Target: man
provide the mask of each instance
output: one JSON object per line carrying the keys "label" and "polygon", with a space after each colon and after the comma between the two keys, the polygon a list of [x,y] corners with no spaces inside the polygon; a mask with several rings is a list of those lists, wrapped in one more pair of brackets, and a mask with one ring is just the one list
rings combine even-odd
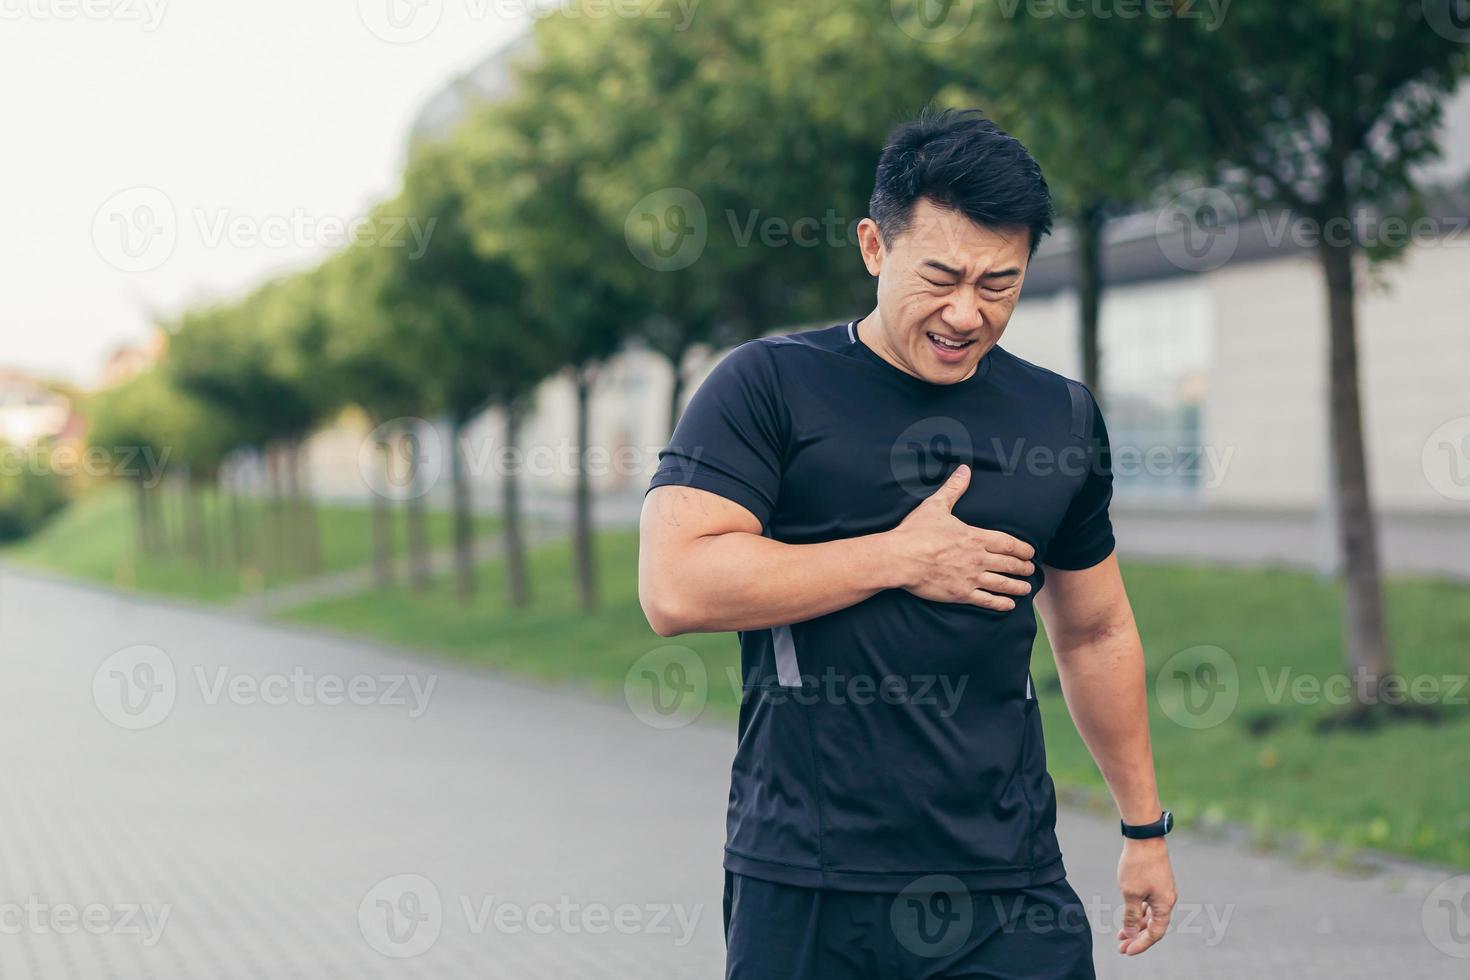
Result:
{"label": "man", "polygon": [[979,977],[1092,978],[1091,933],[1079,898],[1068,883],[1054,831],[1055,802],[1029,663],[1039,609],[1055,655],[1066,702],[1117,803],[1125,835],[1118,876],[1124,904],[1118,951],[1139,954],[1161,939],[1176,897],[1149,742],[1143,651],[1113,551],[1109,450],[1103,419],[1087,388],[1011,355],[996,345],[1013,314],[1031,256],[1053,223],[1051,193],[1027,149],[976,112],[928,113],[891,134],[859,234],[862,258],[877,282],[877,307],[859,321],[743,344],[724,359],[692,398],[651,483],[642,515],[639,600],[658,634],[739,630],[744,688],[728,816],[725,905],[728,975],[733,980]]}

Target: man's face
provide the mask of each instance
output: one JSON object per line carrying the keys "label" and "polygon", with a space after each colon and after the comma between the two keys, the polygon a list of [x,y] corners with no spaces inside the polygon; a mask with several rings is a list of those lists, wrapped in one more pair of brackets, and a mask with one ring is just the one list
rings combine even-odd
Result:
{"label": "man's face", "polygon": [[914,206],[910,227],[885,246],[873,221],[865,219],[858,231],[867,270],[878,277],[878,323],[876,352],[905,371],[933,384],[953,384],[971,377],[985,353],[998,342],[1015,309],[1029,258],[1029,231],[1023,227],[988,228],[976,224],[959,212],[944,210],[923,197]]}

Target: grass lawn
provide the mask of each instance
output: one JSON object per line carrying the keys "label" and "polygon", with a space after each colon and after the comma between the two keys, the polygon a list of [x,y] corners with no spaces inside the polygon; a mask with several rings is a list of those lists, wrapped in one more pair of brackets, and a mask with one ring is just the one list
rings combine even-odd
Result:
{"label": "grass lawn", "polygon": [[[1187,821],[1221,819],[1252,824],[1263,845],[1282,834],[1299,836],[1308,846],[1346,844],[1470,867],[1470,711],[1464,703],[1470,691],[1453,689],[1470,669],[1470,587],[1425,580],[1394,581],[1388,586],[1389,621],[1398,668],[1407,676],[1442,679],[1441,693],[1459,695],[1439,725],[1400,724],[1368,732],[1316,733],[1310,722],[1338,707],[1290,694],[1296,677],[1323,680],[1342,673],[1339,592],[1311,575],[1290,572],[1128,564],[1124,569],[1150,663],[1152,729],[1164,800]],[[733,634],[661,639],[649,630],[636,603],[636,536],[624,533],[603,536],[599,553],[604,593],[601,609],[590,617],[577,614],[568,549],[559,543],[534,553],[535,602],[526,612],[506,609],[499,568],[486,567],[481,598],[466,606],[453,599],[445,582],[421,596],[402,589],[335,600],[293,610],[284,618],[338,629],[548,680],[574,680],[616,695],[632,662],[663,645],[684,645],[702,656],[711,677],[709,709],[733,718],[738,697],[726,674],[739,663]],[[1043,702],[1050,766],[1059,786],[1099,791],[1104,787],[1065,710],[1042,632],[1033,667]],[[1238,682],[1223,697],[1237,699],[1233,711],[1191,715],[1179,711],[1178,672],[1196,675],[1201,657],[1217,671],[1234,669]],[[1287,694],[1277,696],[1286,667]]]}
{"label": "grass lawn", "polygon": [[[201,568],[197,562],[181,557],[148,557],[140,560],[136,554],[132,495],[126,487],[104,487],[73,502],[36,535],[0,551],[0,558],[67,576],[134,589],[141,592],[202,601],[227,601],[252,591],[288,583],[302,576],[285,569],[251,574],[228,568]],[[328,505],[318,508],[324,573],[364,566],[371,561],[370,512],[364,507]],[[451,540],[450,514],[436,510],[425,515],[432,547],[446,546]],[[394,515],[398,554],[404,551],[402,515]],[[492,532],[497,524],[494,517],[478,517],[478,533]],[[255,517],[257,528],[263,503],[244,504],[247,521]],[[206,515],[213,515],[213,498],[206,501]]]}

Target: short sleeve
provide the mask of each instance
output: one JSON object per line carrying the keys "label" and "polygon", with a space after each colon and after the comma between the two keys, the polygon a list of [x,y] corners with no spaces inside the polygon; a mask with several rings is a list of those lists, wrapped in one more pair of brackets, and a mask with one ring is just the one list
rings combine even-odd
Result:
{"label": "short sleeve", "polygon": [[1080,570],[1094,566],[1113,553],[1115,542],[1109,511],[1113,486],[1110,444],[1103,417],[1094,397],[1084,386],[1078,386],[1085,395],[1092,412],[1086,426],[1086,476],[1072,500],[1042,559],[1044,565],[1063,570]]}
{"label": "short sleeve", "polygon": [[789,428],[789,419],[769,343],[751,340],[727,354],[695,392],[680,419],[667,448],[659,453],[659,464],[649,486],[687,486],[712,492],[743,506],[757,518],[765,530],[775,508]]}

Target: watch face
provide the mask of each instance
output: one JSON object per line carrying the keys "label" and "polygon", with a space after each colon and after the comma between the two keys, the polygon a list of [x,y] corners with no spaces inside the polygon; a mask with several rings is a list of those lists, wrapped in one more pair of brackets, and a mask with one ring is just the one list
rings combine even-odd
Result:
{"label": "watch face", "polygon": [[1174,826],[1174,818],[1171,811],[1165,811],[1163,820],[1164,824],[1164,831],[1166,834],[1172,830]]}

